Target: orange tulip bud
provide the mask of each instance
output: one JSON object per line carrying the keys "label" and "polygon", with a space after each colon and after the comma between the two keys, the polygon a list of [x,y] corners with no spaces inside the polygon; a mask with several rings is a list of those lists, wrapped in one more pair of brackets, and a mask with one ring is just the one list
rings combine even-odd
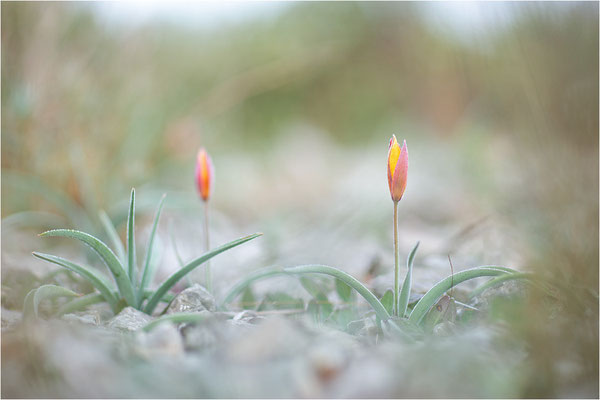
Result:
{"label": "orange tulip bud", "polygon": [[408,154],[405,139],[401,149],[394,134],[390,141],[388,156],[387,171],[388,181],[391,197],[394,202],[398,202],[402,197],[406,187],[407,182],[408,160]]}
{"label": "orange tulip bud", "polygon": [[202,200],[207,201],[210,196],[211,192],[212,183],[214,175],[214,170],[211,158],[203,147],[198,151],[195,173],[196,182],[198,190]]}

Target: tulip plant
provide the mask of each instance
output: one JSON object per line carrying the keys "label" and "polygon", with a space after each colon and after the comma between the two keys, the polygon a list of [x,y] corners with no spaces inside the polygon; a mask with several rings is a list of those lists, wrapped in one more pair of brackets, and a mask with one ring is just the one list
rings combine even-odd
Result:
{"label": "tulip plant", "polygon": [[[151,315],[160,302],[168,302],[173,297],[167,292],[189,273],[216,255],[263,235],[258,233],[235,240],[218,247],[193,260],[171,275],[154,290],[149,290],[148,287],[153,280],[157,264],[152,262],[154,240],[165,197],[163,196],[158,206],[148,243],[141,271],[139,272],[135,249],[135,190],[132,188],[127,225],[127,252],[123,247],[116,229],[105,215],[101,215],[108,233],[115,248],[116,253],[106,244],[99,239],[87,233],[69,229],[58,229],[41,233],[41,237],[67,237],[76,239],[91,247],[103,262],[113,276],[116,288],[108,278],[94,269],[53,255],[34,252],[35,257],[55,264],[79,275],[93,286],[98,292],[77,299],[65,305],[57,314],[63,314],[102,301],[107,302],[115,314],[125,307],[130,306]],[[37,315],[38,305],[45,298],[61,296],[72,297],[73,292],[51,285],[47,285],[31,291],[26,298],[24,308],[26,313]]]}
{"label": "tulip plant", "polygon": [[[414,246],[407,258],[407,273],[401,289],[399,282],[398,221],[398,204],[406,189],[408,170],[408,152],[405,140],[401,148],[394,135],[388,148],[387,167],[388,184],[394,207],[394,282],[393,291],[389,291],[380,299],[358,280],[342,270],[331,266],[314,264],[289,267],[278,267],[262,269],[248,275],[230,289],[218,306],[223,310],[227,310],[228,305],[255,281],[278,275],[300,276],[304,287],[320,301],[325,297],[313,286],[307,285],[306,275],[326,275],[336,278],[336,288],[340,297],[348,299],[353,289],[372,307],[381,333],[386,327],[404,339],[413,340],[422,333],[424,320],[434,305],[453,287],[467,280],[488,276],[494,278],[475,291],[512,279],[532,278],[507,267],[493,266],[484,266],[463,270],[440,281],[430,289],[409,309],[413,265],[419,243]],[[114,277],[116,287],[103,275],[88,267],[80,265],[53,255],[32,253],[38,258],[51,262],[76,273],[91,283],[99,292],[70,301],[59,310],[58,314],[71,312],[99,301],[106,301],[115,313],[125,306],[132,306],[151,315],[160,301],[167,302],[173,297],[167,292],[181,279],[196,268],[218,254],[256,238],[261,234],[254,234],[231,242],[209,251],[208,222],[208,206],[213,180],[213,164],[205,150],[201,149],[198,153],[196,167],[196,184],[205,208],[204,228],[206,253],[192,261],[173,274],[154,291],[147,289],[153,278],[155,270],[152,261],[152,248],[164,197],[159,204],[147,247],[140,280],[135,251],[134,228],[135,191],[132,190],[127,227],[127,251],[123,248],[116,230],[106,215],[100,216],[113,244],[117,255],[105,244],[95,237],[80,231],[61,229],[44,232],[41,236],[58,236],[75,238],[90,246],[100,257]],[[57,286],[46,285],[29,292],[24,305],[26,315],[37,315],[38,304],[45,298],[78,296],[72,291]],[[177,313],[163,316],[153,321],[144,328],[148,330],[165,321],[200,323],[206,315],[195,313]],[[210,269],[206,267],[206,285],[211,288]]]}
{"label": "tulip plant", "polygon": [[320,274],[332,276],[357,292],[373,309],[377,317],[377,321],[380,327],[382,322],[386,322],[388,326],[405,338],[412,338],[415,332],[421,332],[424,318],[432,308],[445,293],[453,287],[467,280],[487,276],[496,277],[481,287],[487,287],[507,280],[529,278],[510,268],[495,266],[484,266],[467,269],[452,275],[442,280],[432,287],[412,308],[409,313],[408,307],[411,289],[412,269],[419,243],[414,246],[407,258],[407,272],[401,291],[399,282],[398,221],[398,204],[402,197],[406,188],[408,171],[408,153],[405,140],[401,148],[394,134],[390,141],[387,160],[387,170],[388,184],[392,200],[394,204],[394,250],[395,268],[393,294],[389,305],[386,299],[387,295],[380,299],[359,281],[345,272],[337,268],[324,265],[306,265],[283,268],[278,267],[265,269],[257,271],[242,280],[231,288],[221,305],[223,309],[238,296],[242,293],[255,281],[278,275],[295,275]]}
{"label": "tulip plant", "polygon": [[[399,262],[398,239],[398,204],[404,193],[407,184],[408,162],[408,152],[405,140],[401,149],[394,134],[389,144],[387,167],[387,173],[389,189],[394,206],[393,218],[394,224],[394,252],[395,258],[394,283],[393,312],[396,317],[400,315],[404,316],[408,302],[408,297],[400,299],[399,294]],[[410,278],[412,263],[410,263],[409,270],[405,281],[405,285],[409,285],[408,289],[402,291],[407,296],[410,292]]]}

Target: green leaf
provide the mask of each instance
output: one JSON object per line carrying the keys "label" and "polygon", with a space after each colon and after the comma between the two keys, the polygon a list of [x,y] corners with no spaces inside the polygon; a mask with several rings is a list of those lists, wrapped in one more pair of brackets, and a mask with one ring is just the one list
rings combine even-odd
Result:
{"label": "green leaf", "polygon": [[91,283],[96,288],[109,304],[114,312],[118,299],[118,298],[113,295],[114,290],[111,283],[104,277],[91,268],[82,266],[60,257],[52,255],[34,252],[32,253],[35,257],[55,264],[74,272],[78,274]]}
{"label": "green leaf", "polygon": [[[155,268],[157,264],[150,264],[153,252],[154,239],[157,229],[160,216],[163,206],[166,195],[167,194],[163,194],[157,209],[147,247],[143,271],[142,279],[139,288],[140,293],[144,292],[148,283],[152,281],[155,273]],[[142,299],[140,297],[138,305],[141,309]]]}
{"label": "green leaf", "polygon": [[248,276],[241,282],[235,285],[227,294],[222,304],[227,304],[240,294],[246,287],[254,281],[277,275],[286,274],[294,275],[297,274],[311,274],[315,273],[329,275],[341,280],[359,293],[371,306],[382,321],[391,318],[389,313],[373,293],[366,288],[363,284],[347,273],[336,268],[323,265],[304,265],[295,267],[283,268],[270,268],[258,271]]}
{"label": "green leaf", "polygon": [[127,243],[128,265],[128,274],[131,284],[135,287],[136,279],[136,274],[137,270],[136,265],[135,237],[135,190],[136,189],[132,188],[131,193],[129,210],[127,224]]}
{"label": "green leaf", "polygon": [[339,309],[334,310],[329,319],[329,320],[334,322],[338,326],[339,330],[348,331],[348,326],[350,323],[358,318],[358,316],[351,307]]}
{"label": "green leaf", "polygon": [[323,289],[315,282],[311,279],[307,277],[303,276],[301,276],[299,280],[304,289],[312,296],[315,298],[320,298],[327,297],[324,293]]}
{"label": "green leaf", "polygon": [[348,303],[351,302],[352,296],[352,288],[342,281],[338,279],[335,279],[335,283],[336,291],[339,296],[341,300]]}
{"label": "green leaf", "polygon": [[125,299],[128,305],[135,306],[136,304],[133,288],[125,270],[115,255],[106,244],[93,236],[80,231],[65,229],[59,229],[43,232],[40,236],[67,237],[77,239],[90,246],[99,256],[107,266],[113,275],[120,293]]}
{"label": "green leaf", "polygon": [[497,276],[509,273],[503,270],[493,268],[481,267],[477,267],[471,269],[465,270],[448,277],[439,282],[430,289],[417,303],[410,315],[409,319],[416,324],[420,324],[424,316],[443,295],[447,291],[451,288],[465,281],[476,278],[486,276]]}
{"label": "green leaf", "polygon": [[106,213],[103,210],[99,212],[99,218],[115,250],[117,256],[121,263],[125,263],[125,250],[118,233],[115,227],[110,219]]}
{"label": "green leaf", "polygon": [[381,300],[382,305],[383,305],[389,314],[391,315],[391,314],[393,310],[393,296],[394,298],[393,290],[389,289],[385,292],[385,293]]}
{"label": "green leaf", "polygon": [[480,268],[482,268],[495,269],[503,271],[507,273],[513,273],[511,274],[517,273],[521,273],[518,271],[507,267],[492,265],[488,265],[484,266],[480,266]]}
{"label": "green leaf", "polygon": [[43,300],[60,297],[75,297],[80,296],[76,293],[63,287],[54,285],[44,285],[30,291],[25,298],[24,305],[24,318],[28,320],[34,317],[38,318],[38,311],[39,305]]}
{"label": "green leaf", "polygon": [[386,320],[390,318],[389,314],[373,293],[366,288],[363,284],[347,273],[343,271],[333,267],[322,265],[306,265],[294,267],[286,268],[283,271],[293,274],[298,274],[315,273],[329,275],[339,279],[354,289],[369,303],[381,320]]}
{"label": "green leaf", "polygon": [[173,273],[156,291],[147,304],[144,310],[147,314],[151,314],[161,298],[169,290],[181,279],[200,265],[219,254],[256,238],[262,235],[262,233],[257,233],[233,241],[219,247],[206,253],[200,257],[192,261],[181,269]]}
{"label": "green leaf", "polygon": [[313,315],[315,323],[320,324],[324,322],[331,314],[333,311],[333,306],[327,301],[323,302],[316,299],[312,299],[309,303],[307,307],[307,312]]}
{"label": "green leaf", "polygon": [[61,316],[65,314],[76,312],[84,309],[93,304],[102,303],[100,302],[106,301],[103,295],[99,293],[92,293],[73,300],[59,308],[55,315],[57,317]]}
{"label": "green leaf", "polygon": [[143,331],[148,332],[155,328],[157,326],[161,324],[166,322],[179,323],[197,323],[202,322],[207,319],[212,317],[206,313],[174,313],[162,316],[154,320],[143,327]]}
{"label": "green leaf", "polygon": [[412,273],[414,258],[417,250],[419,246],[420,242],[417,242],[407,258],[407,273],[399,296],[398,303],[398,315],[403,318],[406,314],[409,301],[412,283]]}
{"label": "green leaf", "polygon": [[307,311],[313,314],[317,323],[321,323],[325,321],[333,311],[333,305],[329,301],[327,296],[321,288],[311,279],[303,276],[299,279],[302,285],[311,295],[314,299],[309,302]]}
{"label": "green leaf", "polygon": [[447,320],[452,319],[456,316],[456,305],[453,299],[447,295],[443,295],[440,299],[430,311],[426,315],[423,319],[422,324],[425,331],[431,332],[436,325]]}

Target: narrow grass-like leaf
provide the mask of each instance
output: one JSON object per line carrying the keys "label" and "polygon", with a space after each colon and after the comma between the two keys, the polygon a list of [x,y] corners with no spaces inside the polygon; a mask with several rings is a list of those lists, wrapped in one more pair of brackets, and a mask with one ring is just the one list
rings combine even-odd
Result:
{"label": "narrow grass-like leaf", "polygon": [[390,289],[389,288],[381,299],[382,306],[383,305],[390,315],[392,314],[393,310],[393,299],[394,295],[393,290]]}
{"label": "narrow grass-like leaf", "polygon": [[314,273],[332,276],[340,280],[358,292],[371,306],[382,321],[391,318],[389,313],[373,293],[366,288],[363,284],[347,273],[336,268],[323,265],[304,265],[295,267],[283,268],[271,268],[255,272],[233,287],[229,292],[224,300],[223,304],[227,304],[243,291],[248,285],[257,280],[281,274],[312,274]]}
{"label": "narrow grass-like leaf", "polygon": [[521,272],[516,270],[508,267],[499,266],[493,265],[484,265],[478,267],[481,268],[494,269],[499,270],[508,273],[514,274],[515,273],[519,273]]}
{"label": "narrow grass-like leaf", "polygon": [[88,307],[88,306],[106,301],[103,295],[99,293],[92,293],[71,301],[60,307],[55,316],[59,317],[65,314],[71,313],[83,310]]}
{"label": "narrow grass-like leaf", "polygon": [[477,267],[456,273],[442,280],[432,287],[419,301],[412,310],[409,319],[419,325],[425,315],[438,300],[451,288],[465,281],[476,278],[486,276],[494,276],[503,275],[509,272],[497,269],[482,267]]}
{"label": "narrow grass-like leaf", "polygon": [[399,296],[398,303],[398,315],[403,318],[406,314],[409,301],[412,284],[412,273],[414,258],[417,250],[419,246],[420,242],[417,242],[407,258],[407,273]]}
{"label": "narrow grass-like leaf", "polygon": [[161,324],[166,322],[179,323],[196,323],[201,322],[211,317],[211,316],[206,313],[175,313],[162,316],[152,321],[143,327],[143,331],[148,332],[157,326]]}
{"label": "narrow grass-like leaf", "polygon": [[181,279],[200,265],[217,255],[232,248],[240,245],[256,238],[262,235],[262,233],[257,233],[233,241],[219,247],[206,253],[200,257],[192,261],[182,268],[174,273],[161,285],[159,287],[148,302],[144,310],[147,314],[151,314],[162,297]]}
{"label": "narrow grass-like leaf", "polygon": [[[144,293],[148,282],[151,282],[154,276],[156,264],[151,264],[150,262],[152,255],[154,240],[160,216],[166,195],[167,194],[163,194],[158,206],[154,220],[147,247],[141,282],[139,288],[139,293]],[[138,304],[138,308],[141,308],[142,302],[141,296],[137,296],[140,297]]]}
{"label": "narrow grass-like leaf", "polygon": [[136,284],[136,271],[137,273],[136,264],[135,239],[135,190],[136,189],[132,188],[131,193],[129,210],[127,224],[127,243],[128,265],[128,273],[130,281],[134,288]]}
{"label": "narrow grass-like leaf", "polygon": [[472,291],[469,295],[469,300],[477,296],[489,288],[496,286],[506,281],[513,280],[524,280],[531,279],[535,276],[530,273],[513,273],[511,274],[507,274],[496,277],[491,279],[487,282],[478,287]]}
{"label": "narrow grass-like leaf", "polygon": [[103,210],[99,212],[99,218],[112,244],[116,254],[121,263],[125,263],[126,260],[125,255],[125,250],[123,244],[119,235],[115,227],[110,219],[106,213]]}
{"label": "narrow grass-like leaf", "polygon": [[44,285],[32,290],[27,295],[24,302],[24,309],[23,311],[25,319],[30,319],[33,317],[38,317],[38,312],[39,304],[44,300],[59,297],[75,297],[80,296],[76,293],[63,287],[54,285]]}
{"label": "narrow grass-like leaf", "polygon": [[74,272],[78,274],[91,283],[96,288],[109,304],[114,311],[119,298],[114,296],[114,290],[111,283],[106,278],[90,268],[82,266],[60,257],[52,255],[34,252],[32,253],[35,257],[55,264]]}
{"label": "narrow grass-like leaf", "polygon": [[80,231],[65,229],[58,229],[45,232],[39,235],[43,237],[49,236],[74,238],[81,241],[90,246],[100,257],[107,266],[113,275],[117,284],[121,296],[124,297],[128,305],[135,306],[136,304],[133,288],[125,270],[115,255],[109,247],[101,241],[93,236]]}

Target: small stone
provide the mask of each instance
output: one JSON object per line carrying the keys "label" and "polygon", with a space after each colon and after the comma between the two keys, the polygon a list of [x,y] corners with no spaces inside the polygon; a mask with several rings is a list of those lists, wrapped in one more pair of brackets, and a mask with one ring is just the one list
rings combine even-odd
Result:
{"label": "small stone", "polygon": [[126,307],[117,315],[108,321],[108,327],[111,328],[130,332],[135,331],[143,327],[147,324],[152,321],[152,317],[142,312],[131,307]]}
{"label": "small stone", "polygon": [[265,317],[259,316],[255,311],[249,310],[244,310],[233,317],[231,321],[235,325],[256,324],[266,319]]}
{"label": "small stone", "polygon": [[211,311],[215,311],[216,307],[214,297],[202,286],[198,284],[194,284],[194,285],[184,290],[176,296],[169,306],[166,313],[168,314],[184,312],[198,312],[206,310]]}

